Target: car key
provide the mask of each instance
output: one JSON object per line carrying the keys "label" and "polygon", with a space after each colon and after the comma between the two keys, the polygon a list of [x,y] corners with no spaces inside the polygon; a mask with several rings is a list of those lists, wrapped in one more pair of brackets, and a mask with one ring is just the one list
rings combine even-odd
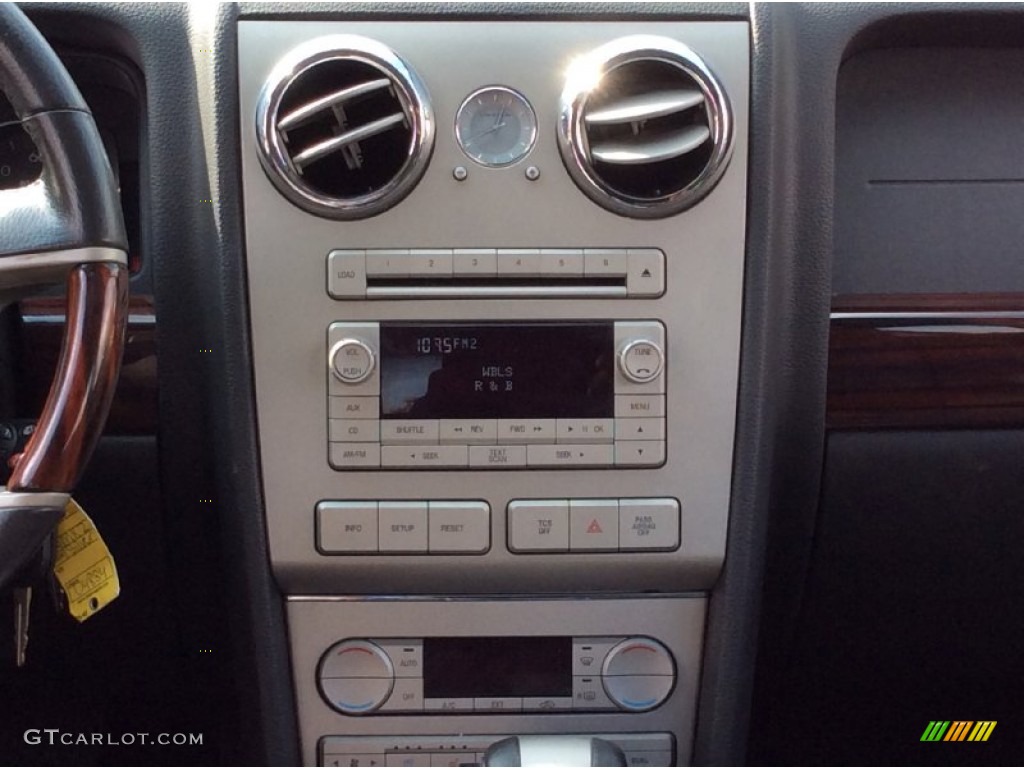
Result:
{"label": "car key", "polygon": [[25,666],[26,653],[29,637],[29,623],[33,588],[29,586],[19,586],[13,588],[13,593],[15,616],[15,635],[14,639],[15,653],[15,663],[18,668]]}

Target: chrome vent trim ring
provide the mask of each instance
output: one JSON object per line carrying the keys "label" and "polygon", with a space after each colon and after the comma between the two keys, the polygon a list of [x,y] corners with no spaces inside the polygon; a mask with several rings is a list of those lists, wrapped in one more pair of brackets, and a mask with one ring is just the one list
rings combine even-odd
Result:
{"label": "chrome vent trim ring", "polygon": [[[668,217],[693,206],[710,192],[725,171],[732,152],[733,120],[730,105],[722,86],[700,56],[680,41],[655,35],[636,35],[619,38],[600,46],[571,64],[561,97],[557,139],[564,164],[578,187],[600,206],[626,217],[647,219]],[[606,179],[596,164],[643,173],[643,166],[672,161],[704,147],[711,142],[706,163],[690,178],[682,178],[678,189],[647,196],[628,192]],[[644,82],[636,82],[636,92],[619,95],[609,103],[601,103],[601,85],[609,74],[642,62],[665,65],[679,71],[681,82],[644,89]],[[592,131],[617,127],[632,128],[632,135],[592,139]],[[687,112],[702,110],[706,119],[695,123],[685,122]],[[660,127],[645,135],[641,128],[650,120],[661,121]],[[679,125],[667,124],[676,116],[685,121]]]}
{"label": "chrome vent trim ring", "polygon": [[[434,146],[435,122],[427,89],[413,69],[390,48],[370,38],[347,34],[321,37],[307,42],[289,52],[273,69],[259,97],[256,113],[256,130],[260,161],[269,179],[284,196],[300,208],[323,217],[342,220],[362,219],[379,214],[396,204],[414,189],[426,169]],[[349,168],[360,165],[361,156],[360,142],[393,130],[407,130],[409,135],[402,164],[393,175],[376,187],[356,195],[334,196],[317,189],[304,178],[304,171],[319,160],[340,153]],[[289,146],[289,133],[362,99],[378,97],[389,92],[395,100],[395,111],[366,123],[350,126],[339,123],[335,135],[303,147]],[[282,105],[290,89],[315,67],[332,62],[352,62],[380,74],[355,84],[331,90],[281,114]]]}

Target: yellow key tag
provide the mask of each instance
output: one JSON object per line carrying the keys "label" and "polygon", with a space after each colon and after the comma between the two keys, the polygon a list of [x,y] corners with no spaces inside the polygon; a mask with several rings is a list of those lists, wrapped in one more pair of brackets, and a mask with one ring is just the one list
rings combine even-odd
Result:
{"label": "yellow key tag", "polygon": [[118,597],[120,592],[120,585],[115,563],[111,554],[92,520],[77,502],[69,498],[64,515],[56,528],[54,574],[66,596],[69,613],[79,622],[85,621]]}

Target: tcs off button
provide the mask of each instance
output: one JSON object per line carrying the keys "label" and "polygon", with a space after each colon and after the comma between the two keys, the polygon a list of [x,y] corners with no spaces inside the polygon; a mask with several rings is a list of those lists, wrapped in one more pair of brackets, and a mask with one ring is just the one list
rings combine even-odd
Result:
{"label": "tcs off button", "polygon": [[346,384],[357,384],[367,379],[373,372],[376,362],[373,350],[361,340],[349,338],[345,338],[334,344],[329,353],[329,363],[334,376]]}
{"label": "tcs off button", "polygon": [[645,339],[638,339],[626,343],[619,352],[619,366],[624,376],[631,381],[637,383],[647,383],[656,379],[661,374],[664,363],[663,351],[659,345],[653,341]]}

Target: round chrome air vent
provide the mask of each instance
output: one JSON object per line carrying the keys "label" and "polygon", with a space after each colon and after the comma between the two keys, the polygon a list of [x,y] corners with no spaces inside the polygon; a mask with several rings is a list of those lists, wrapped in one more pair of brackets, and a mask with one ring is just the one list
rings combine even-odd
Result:
{"label": "round chrome air vent", "polygon": [[731,153],[733,125],[729,102],[719,82],[699,56],[681,42],[658,36],[639,35],[615,39],[586,55],[571,65],[561,99],[558,140],[564,163],[577,185],[598,204],[616,213],[633,218],[658,218],[675,214],[691,206],[708,194],[725,170]]}
{"label": "round chrome air vent", "polygon": [[262,92],[257,106],[256,127],[261,161],[271,181],[294,204],[314,214],[335,219],[357,219],[376,215],[396,204],[411,191],[424,172],[434,144],[434,121],[425,86],[412,69],[389,48],[374,40],[354,35],[338,35],[315,39],[293,50],[275,67]]}

